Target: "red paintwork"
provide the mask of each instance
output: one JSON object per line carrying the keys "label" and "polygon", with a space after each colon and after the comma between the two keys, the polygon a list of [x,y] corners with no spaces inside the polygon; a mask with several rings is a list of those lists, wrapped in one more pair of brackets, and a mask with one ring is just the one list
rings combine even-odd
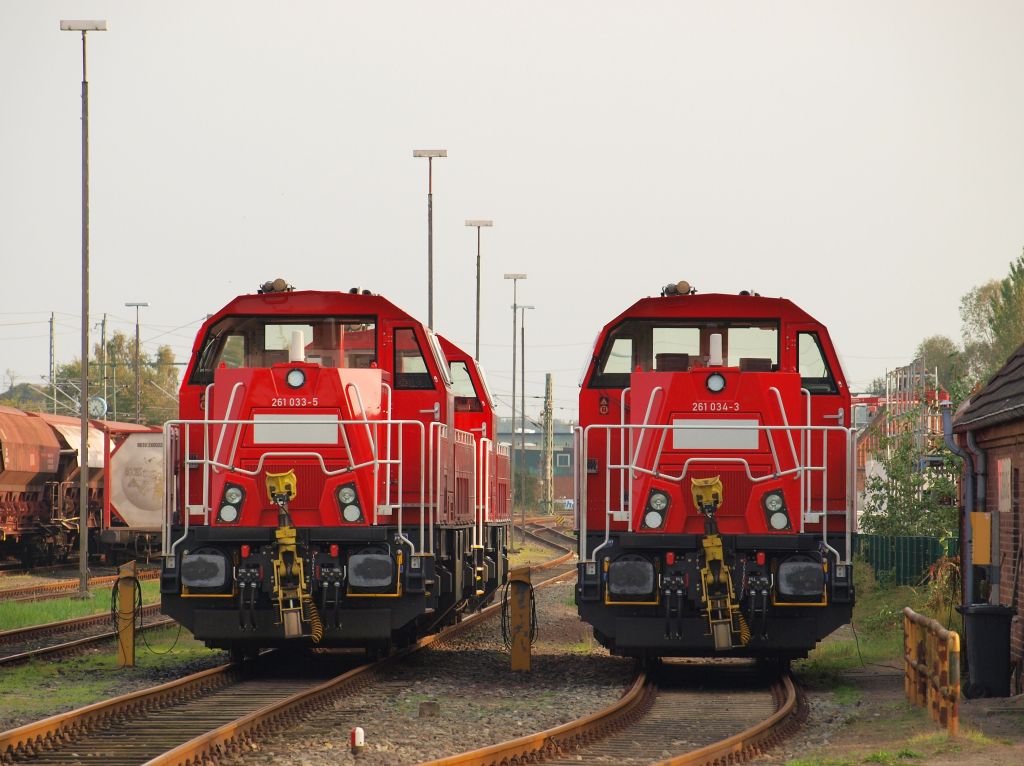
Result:
{"label": "red paintwork", "polygon": [[[811,425],[836,426],[839,411],[849,426],[850,394],[826,328],[788,300],[753,296],[707,294],[642,299],[608,323],[599,334],[580,394],[580,426],[620,423],[621,388],[591,388],[599,354],[611,330],[629,318],[675,319],[770,320],[779,322],[778,370],[771,372],[741,372],[738,367],[706,367],[696,358],[685,372],[634,371],[630,376],[627,423],[643,424],[653,388],[660,386],[666,393],[655,401],[648,423],[670,425],[674,419],[756,419],[763,425],[782,425],[782,416],[770,387],[778,388],[791,426],[805,424],[806,400],[800,396],[801,381],[797,368],[797,332],[815,332],[837,385],[837,393],[811,396]],[[640,474],[632,479],[630,490],[633,529],[638,533],[704,533],[704,521],[692,506],[690,478],[721,476],[724,487],[724,503],[716,515],[721,533],[792,534],[768,529],[760,499],[764,491],[782,488],[788,509],[799,507],[800,482],[792,477],[752,485],[740,465],[723,460],[692,468],[682,485]],[[606,432],[592,429],[586,456],[598,460],[599,471],[586,474],[588,499],[587,528],[592,531],[605,528],[607,488],[615,509],[620,492],[618,471],[612,473],[609,489],[605,485]],[[772,472],[773,458],[763,431],[756,450],[673,450],[673,431],[667,431],[658,469],[665,473],[679,475],[687,458],[745,457],[755,476]],[[840,433],[829,434],[827,506],[830,510],[846,509],[845,441]],[[653,487],[669,492],[671,501],[664,527],[654,530],[641,529],[645,500]],[[638,451],[638,466],[653,467],[660,436],[647,434]],[[780,431],[774,444],[783,471],[796,465],[786,437]],[[728,384],[720,394],[709,394],[704,382],[712,372],[722,373]],[[814,507],[822,505],[821,480],[815,477],[810,498]],[[811,449],[812,464],[820,464],[823,452],[817,441]],[[610,444],[612,463],[620,462],[618,436]],[[695,403],[715,401],[718,411],[697,411]],[[628,530],[626,521],[611,521],[612,530]],[[843,530],[842,518],[830,519],[830,529]],[[820,531],[820,525],[809,524],[806,531]],[[701,351],[707,353],[708,338],[704,336]],[[800,523],[793,513],[794,528]]]}
{"label": "red paintwork", "polygon": [[[486,472],[489,476],[489,481],[481,482],[477,490],[478,497],[487,489],[489,496],[489,507],[488,520],[492,522],[508,522],[510,515],[510,462],[507,454],[499,454],[494,444],[497,433],[497,417],[479,366],[473,357],[443,336],[439,336],[441,347],[449,364],[463,363],[469,375],[476,395],[473,399],[457,397],[455,401],[455,428],[471,433],[477,437],[477,451],[476,458],[480,477]],[[490,449],[481,439],[491,440]]]}
{"label": "red paintwork", "polygon": [[[447,425],[448,435],[435,438],[433,449],[426,445],[423,463],[429,470],[421,473],[419,429],[408,424],[401,429],[406,458],[402,476],[403,524],[418,524],[420,499],[441,497],[435,524],[472,525],[475,515],[470,492],[474,456],[472,446],[460,442],[454,431],[464,419],[457,419],[452,390],[431,351],[425,326],[381,296],[335,292],[297,291],[239,296],[205,322],[197,337],[180,392],[180,419],[203,420],[206,385],[191,382],[203,341],[209,330],[224,318],[263,316],[280,318],[329,316],[366,319],[375,323],[375,332],[354,332],[345,336],[346,351],[364,351],[363,359],[372,369],[321,368],[317,363],[280,363],[260,368],[216,369],[208,417],[248,420],[257,414],[329,415],[345,420],[361,417],[353,404],[346,401],[345,386],[350,383],[359,388],[370,421],[386,419],[387,402],[390,398],[391,419],[423,423],[423,434],[437,433],[430,427],[435,421]],[[325,477],[315,457],[268,458],[258,478],[232,472],[230,480],[247,488],[240,525],[277,526],[277,511],[266,494],[264,472],[280,472],[294,467],[298,475],[298,495],[289,506],[296,526],[345,526],[333,494],[338,485],[355,479],[366,519],[356,525],[372,524],[373,475],[366,469],[336,477]],[[264,452],[317,452],[330,470],[336,470],[347,463],[342,445],[274,445],[253,443],[251,428],[242,427],[235,465],[253,470]],[[423,355],[434,389],[424,390],[395,388],[396,331],[411,331]],[[365,426],[349,426],[345,430],[357,464],[370,459],[371,452]],[[307,373],[307,383],[298,391],[283,382],[288,370],[300,367]],[[209,496],[214,510],[220,498],[227,472],[212,476]],[[202,499],[201,472],[193,469],[190,504],[199,505]],[[203,444],[202,426],[192,426],[189,438],[193,454]],[[226,412],[231,391],[239,382],[242,386],[230,413]],[[400,351],[414,346],[407,332],[401,334]],[[236,428],[226,427],[223,443],[233,444]],[[392,503],[397,502],[397,471],[391,480]],[[378,492],[383,500],[385,476],[383,469],[378,476]],[[379,517],[380,524],[397,523],[397,515]],[[217,427],[210,439],[212,452],[221,436]],[[307,400],[304,406],[287,403],[297,396]],[[392,443],[397,445],[399,426],[392,426]],[[202,515],[192,514],[191,524],[202,523]],[[307,351],[319,342],[315,336]]]}

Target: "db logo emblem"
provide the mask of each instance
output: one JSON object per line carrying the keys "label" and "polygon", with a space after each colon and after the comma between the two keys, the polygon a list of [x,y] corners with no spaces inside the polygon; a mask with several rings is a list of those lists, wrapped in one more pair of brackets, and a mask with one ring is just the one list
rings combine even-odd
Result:
{"label": "db logo emblem", "polygon": [[609,402],[607,396],[602,396],[599,401],[599,413],[602,415],[607,415],[609,411]]}

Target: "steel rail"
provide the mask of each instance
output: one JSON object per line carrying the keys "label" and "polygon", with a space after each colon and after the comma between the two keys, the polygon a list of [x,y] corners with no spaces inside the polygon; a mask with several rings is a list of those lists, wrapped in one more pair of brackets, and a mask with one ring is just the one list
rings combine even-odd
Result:
{"label": "steel rail", "polygon": [[[16,588],[0,589],[0,601],[23,602],[45,600],[63,597],[78,590],[79,586],[79,580],[63,580],[57,582],[40,584]],[[88,582],[90,588],[113,584],[118,581],[118,575],[91,577]],[[148,569],[138,572],[137,579],[142,580],[152,580],[159,578],[159,569]]]}
{"label": "steel rail", "polygon": [[[642,718],[650,708],[658,693],[656,685],[643,670],[639,670],[631,687],[619,700],[598,712],[553,728],[505,742],[423,763],[419,766],[500,766],[511,763],[534,763],[549,758],[570,754],[579,748],[625,727]],[[799,697],[791,677],[786,673],[776,683],[772,693],[776,701],[776,711],[769,717],[737,734],[662,761],[653,762],[652,766],[696,766],[742,762],[785,737],[798,725]]]}
{"label": "steel rail", "polygon": [[[50,635],[72,632],[106,624],[111,621],[110,610],[96,614],[60,621],[2,631],[0,631],[0,646],[8,644],[32,640]],[[159,602],[142,606],[140,610],[143,618],[151,617],[160,613],[160,607]]]}
{"label": "steel rail", "polygon": [[[116,639],[118,635],[117,630],[85,637],[62,643],[29,650],[15,654],[0,657],[0,666],[8,665],[52,655],[59,655],[69,653],[85,647]],[[176,625],[175,621],[169,617],[141,625],[136,631],[146,631]],[[107,615],[107,622],[111,618]]]}
{"label": "steel rail", "polygon": [[[147,762],[143,766],[187,766],[202,762],[206,759],[228,756],[237,752],[253,739],[275,727],[292,722],[344,693],[349,692],[367,682],[379,671],[395,662],[436,643],[444,641],[499,613],[502,604],[496,603],[468,617],[441,632],[424,637],[412,646],[374,663],[358,667],[313,688],[299,692],[180,745],[172,750]],[[575,573],[573,569],[555,576],[533,586],[537,588],[552,585]],[[571,553],[530,569],[535,570],[551,569],[575,555]]]}
{"label": "steel rail", "polygon": [[777,710],[771,716],[741,732],[709,745],[662,761],[656,762],[654,766],[701,766],[705,764],[742,762],[764,751],[766,747],[776,744],[790,734],[799,726],[800,698],[790,673],[784,673],[777,682],[781,689],[772,691],[782,698]]}
{"label": "steel rail", "polygon": [[[414,652],[458,634],[472,626],[499,613],[501,605],[497,603],[436,634],[425,637],[412,646],[379,661],[352,669],[329,681],[290,695],[182,744],[147,762],[148,766],[199,763],[235,752],[249,742],[276,727],[298,719],[323,702],[368,682],[376,672]],[[110,722],[129,720],[143,713],[155,711],[230,684],[239,673],[241,665],[227,664],[154,687],[113,698],[0,733],[0,763],[10,763],[75,740]],[[530,569],[538,571],[551,569],[572,559],[575,554],[568,553]],[[534,586],[545,587],[575,575],[574,567]]]}
{"label": "steel rail", "polygon": [[577,538],[566,533],[556,528],[536,524],[534,529],[528,530],[537,536],[543,537],[545,535],[550,535],[556,539],[548,541],[557,544],[564,543],[570,545],[574,550],[578,543]]}
{"label": "steel rail", "polygon": [[105,700],[65,713],[59,714],[0,733],[0,763],[8,763],[28,757],[41,750],[54,748],[104,723],[126,720],[138,714],[159,709],[187,698],[229,684],[238,667],[228,663],[156,686]]}
{"label": "steel rail", "polygon": [[587,716],[535,734],[526,735],[520,738],[443,758],[421,763],[420,766],[498,766],[509,763],[532,763],[578,747],[604,735],[611,728],[627,724],[633,718],[639,716],[648,708],[655,693],[654,688],[643,671],[639,670],[631,686],[619,700],[603,709]]}

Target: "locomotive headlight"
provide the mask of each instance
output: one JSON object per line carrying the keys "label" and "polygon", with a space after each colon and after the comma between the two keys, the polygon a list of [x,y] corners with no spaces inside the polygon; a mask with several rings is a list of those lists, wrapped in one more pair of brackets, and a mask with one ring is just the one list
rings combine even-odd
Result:
{"label": "locomotive headlight", "polygon": [[220,510],[218,517],[221,522],[230,523],[237,521],[239,514],[238,509],[232,505],[223,505]]}
{"label": "locomotive headlight", "polygon": [[654,510],[649,510],[644,517],[644,523],[647,528],[660,528],[664,520],[663,514]]}
{"label": "locomotive headlight", "polygon": [[356,499],[356,490],[350,485],[344,485],[338,492],[338,498],[343,505],[353,504]]}
{"label": "locomotive headlight", "polygon": [[781,491],[776,490],[768,493],[763,496],[761,501],[764,509],[768,526],[772,529],[778,531],[789,529],[791,525],[790,521],[786,508],[785,499]]}
{"label": "locomotive headlight", "polygon": [[706,386],[709,391],[713,393],[721,392],[726,387],[726,380],[720,373],[712,373],[706,380]]}
{"label": "locomotive headlight", "polygon": [[668,497],[664,492],[654,491],[650,496],[648,502],[650,508],[656,511],[663,512],[668,505]]}
{"label": "locomotive headlight", "polygon": [[291,369],[286,376],[286,381],[289,386],[296,389],[302,387],[306,381],[305,373],[300,369]]}
{"label": "locomotive headlight", "polygon": [[237,506],[242,502],[244,495],[241,488],[230,484],[224,493],[224,499],[226,503]]}
{"label": "locomotive headlight", "polygon": [[363,517],[359,506],[353,505],[347,505],[343,510],[343,518],[348,522],[353,523],[358,521]]}

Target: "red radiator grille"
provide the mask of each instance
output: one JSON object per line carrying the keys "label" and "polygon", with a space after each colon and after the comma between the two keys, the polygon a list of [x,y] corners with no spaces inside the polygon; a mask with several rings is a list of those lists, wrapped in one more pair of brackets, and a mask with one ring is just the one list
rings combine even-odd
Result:
{"label": "red radiator grille", "polygon": [[[318,510],[326,478],[322,469],[319,464],[273,464],[265,463],[264,468],[258,479],[259,486],[264,494],[262,499],[266,507],[271,507],[269,497],[266,493],[266,481],[267,473],[283,473],[294,469],[298,491],[289,504],[290,508],[297,510]],[[250,470],[256,467],[254,465],[245,467]]]}
{"label": "red radiator grille", "polygon": [[684,498],[692,498],[692,478],[700,479],[720,476],[723,486],[724,502],[717,514],[721,516],[744,516],[751,491],[751,483],[742,469],[717,469],[712,471],[706,470],[691,470],[688,474],[683,486]]}

